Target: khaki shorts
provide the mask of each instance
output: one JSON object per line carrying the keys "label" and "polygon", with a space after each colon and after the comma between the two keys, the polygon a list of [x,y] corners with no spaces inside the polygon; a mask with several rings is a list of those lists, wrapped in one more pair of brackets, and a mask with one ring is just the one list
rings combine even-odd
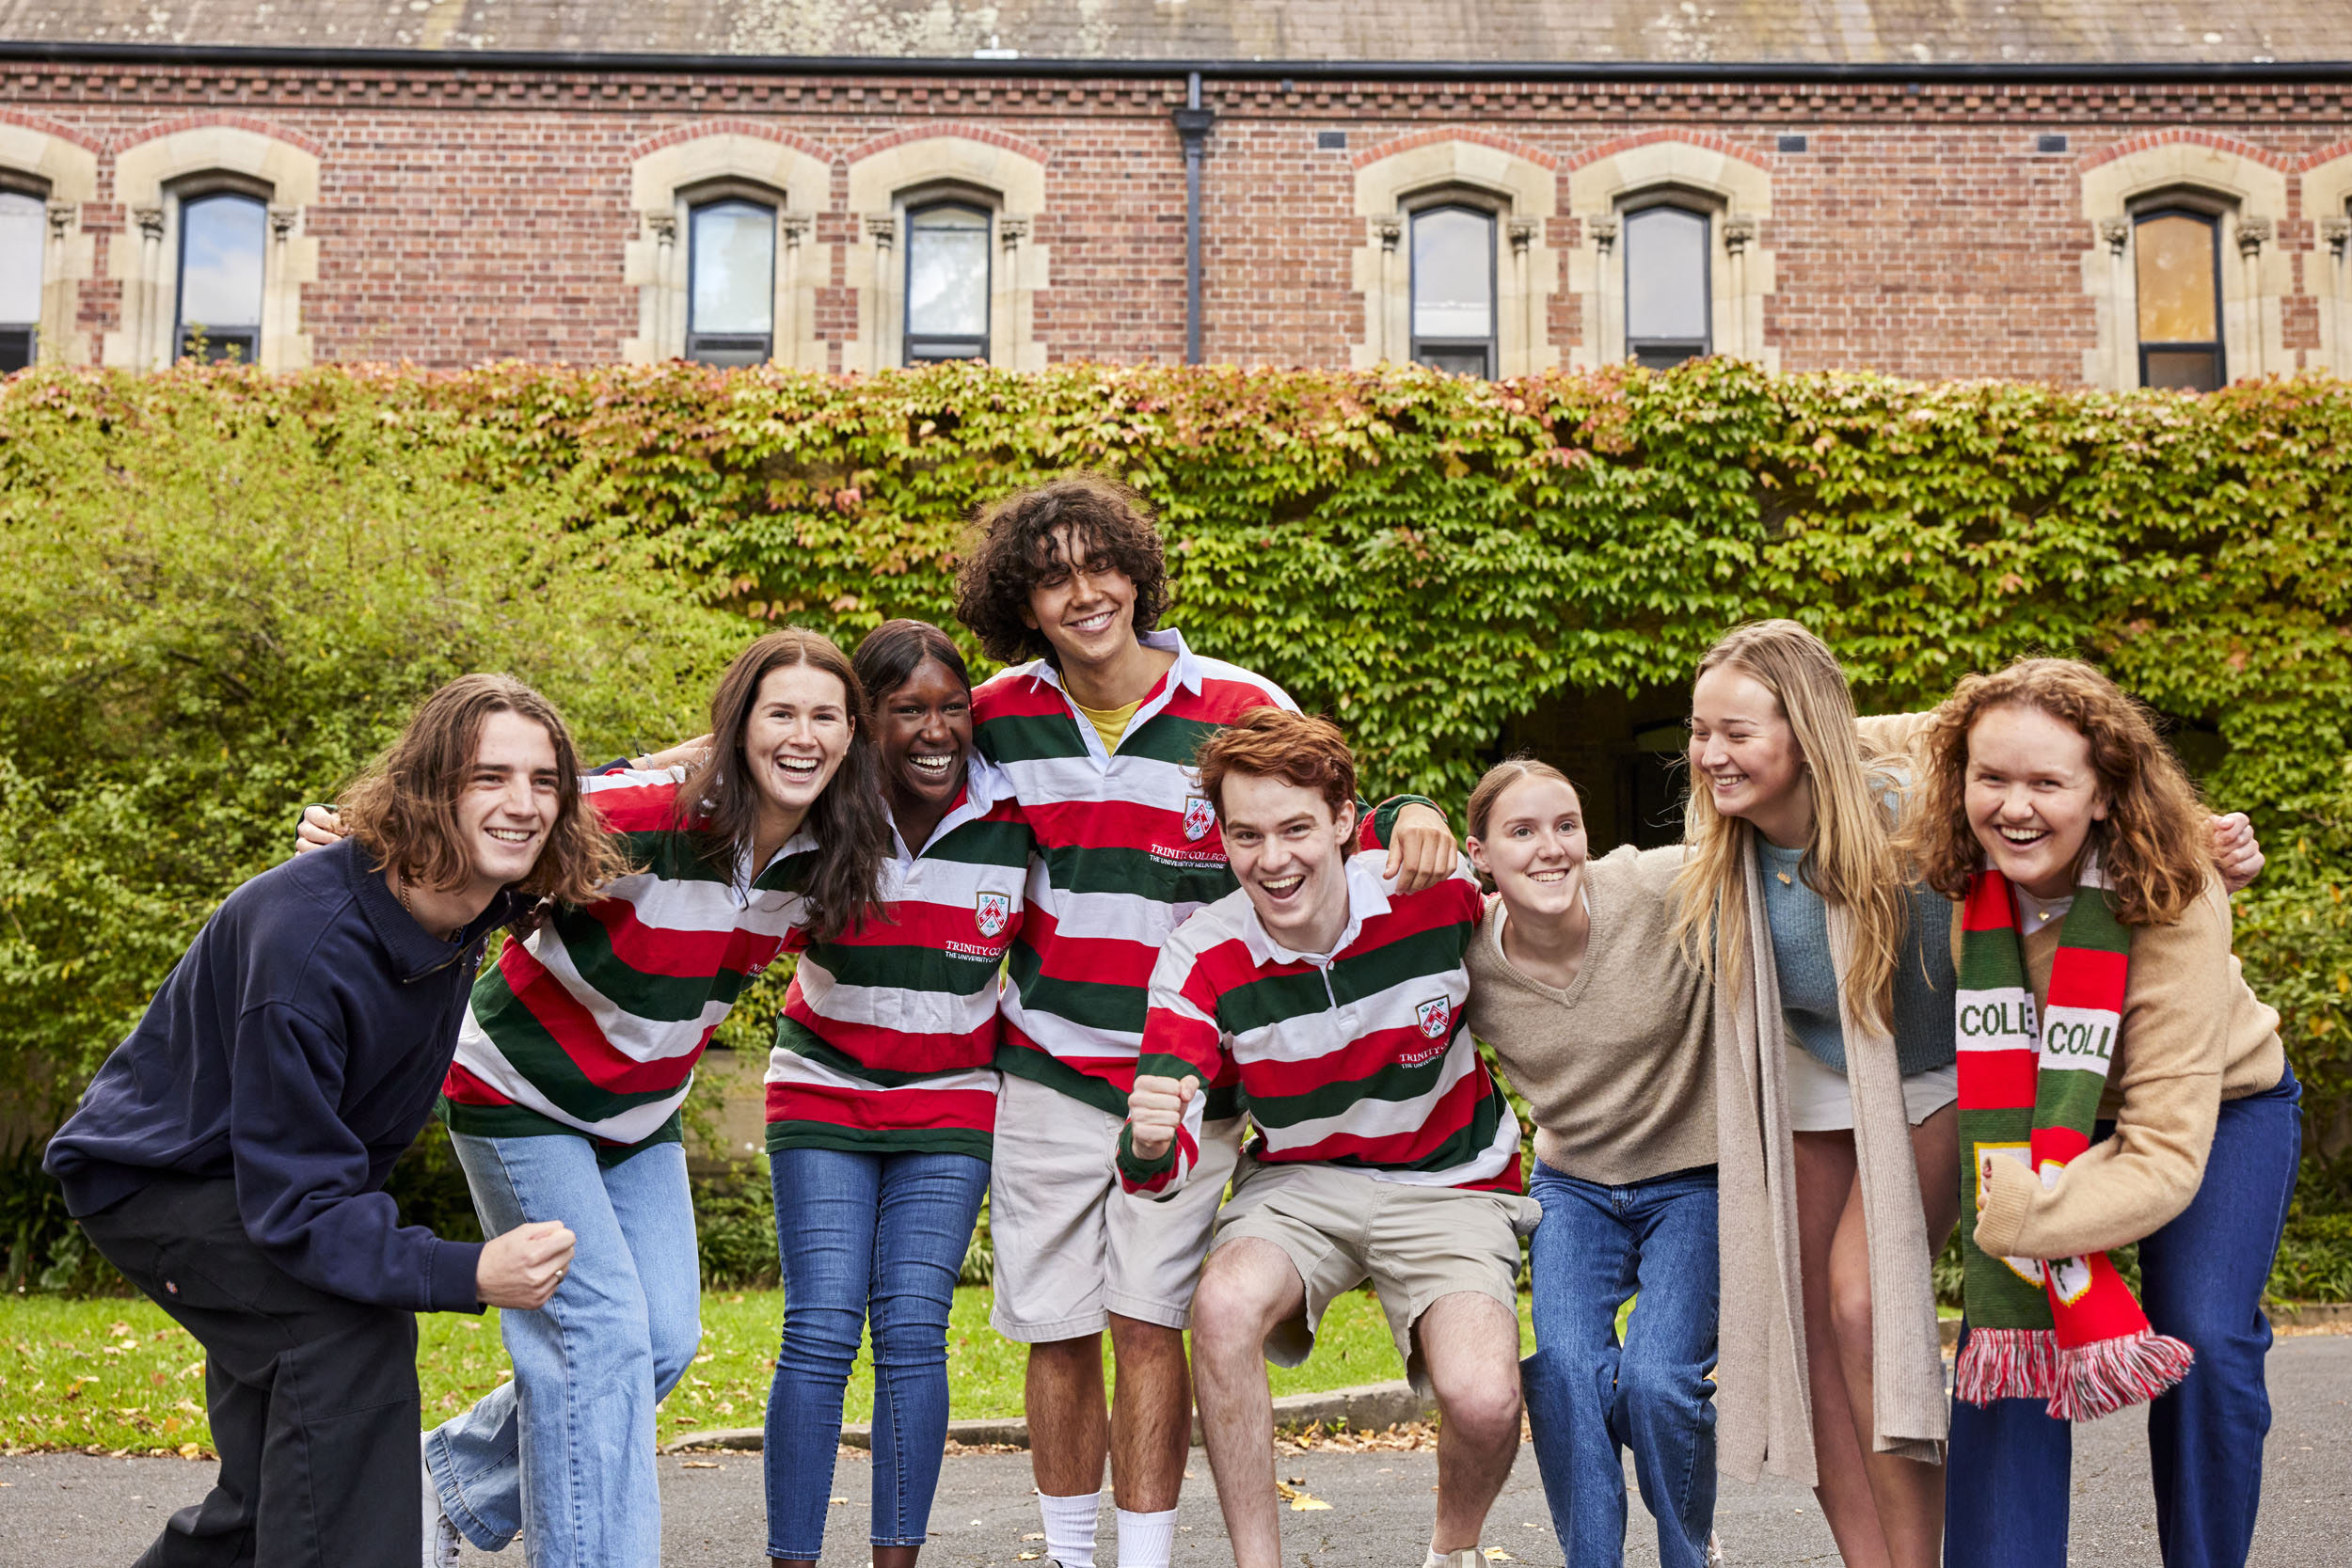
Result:
{"label": "khaki shorts", "polygon": [[1411,1334],[1413,1326],[1433,1303],[1448,1294],[1470,1292],[1490,1296],[1517,1314],[1516,1280],[1520,1265],[1519,1237],[1532,1233],[1542,1216],[1539,1203],[1518,1195],[1391,1182],[1356,1171],[1322,1164],[1266,1164],[1242,1160],[1234,1192],[1219,1218],[1214,1247],[1250,1238],[1271,1242],[1288,1255],[1305,1286],[1305,1313],[1275,1328],[1263,1353],[1276,1365],[1294,1368],[1307,1360],[1320,1319],[1333,1299],[1371,1279],[1415,1390],[1428,1396],[1426,1372]]}
{"label": "khaki shorts", "polygon": [[1050,1342],[1100,1332],[1112,1313],[1169,1328],[1184,1330],[1217,1210],[1237,1155],[1239,1118],[1204,1126],[1200,1165],[1178,1194],[1160,1201],[1123,1192],[1113,1162],[1123,1120],[1042,1085],[1006,1072],[1001,1079],[992,1169],[990,1214],[994,1260],[993,1328],[1018,1343]]}

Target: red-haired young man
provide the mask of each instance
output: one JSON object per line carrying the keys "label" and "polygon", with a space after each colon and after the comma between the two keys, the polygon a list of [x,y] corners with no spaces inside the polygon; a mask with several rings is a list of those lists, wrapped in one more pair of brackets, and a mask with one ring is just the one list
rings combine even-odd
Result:
{"label": "red-haired young man", "polygon": [[1263,1358],[1299,1365],[1328,1303],[1371,1279],[1410,1376],[1441,1410],[1439,1488],[1428,1568],[1483,1568],[1478,1533],[1517,1454],[1520,1421],[1516,1291],[1519,1236],[1533,1230],[1540,1211],[1523,1193],[1518,1124],[1464,1026],[1469,949],[1485,904],[1467,869],[1416,894],[1395,888],[1376,853],[1357,853],[1354,764],[1342,736],[1327,721],[1263,708],[1205,741],[1197,758],[1202,790],[1216,812],[1239,890],[1197,911],[1168,940],[1151,977],[1150,1010],[1118,1164],[1127,1191],[1171,1202],[1223,1174],[1203,1159],[1205,1085],[1236,1075],[1254,1126],[1192,1306],[1200,1404],[1218,1497],[1239,1568],[1279,1568],[1281,1557],[1271,1461],[1272,1411]]}

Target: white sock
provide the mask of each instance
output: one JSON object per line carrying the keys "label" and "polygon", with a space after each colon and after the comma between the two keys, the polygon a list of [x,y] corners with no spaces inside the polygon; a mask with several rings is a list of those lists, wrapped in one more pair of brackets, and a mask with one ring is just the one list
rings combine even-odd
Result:
{"label": "white sock", "polygon": [[1094,1556],[1101,1492],[1067,1497],[1038,1495],[1044,1526],[1046,1555],[1065,1568],[1095,1568]]}
{"label": "white sock", "polygon": [[1122,1509],[1116,1511],[1118,1560],[1120,1568],[1169,1568],[1178,1512],[1173,1509],[1156,1513],[1134,1513]]}

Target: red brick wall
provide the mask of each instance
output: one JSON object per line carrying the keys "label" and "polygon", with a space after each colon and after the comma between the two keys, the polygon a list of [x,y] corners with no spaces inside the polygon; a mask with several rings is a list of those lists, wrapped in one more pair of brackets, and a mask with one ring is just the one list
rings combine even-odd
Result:
{"label": "red brick wall", "polygon": [[[2298,256],[2299,296],[2285,310],[2288,348],[2313,350],[2326,261],[2294,173],[2352,135],[2352,93],[2340,87],[2059,88],[1306,85],[1295,92],[1270,82],[1208,84],[1205,102],[1220,114],[1205,166],[1205,349],[1212,360],[1340,365],[1362,332],[1363,302],[1349,287],[1350,252],[1365,241],[1354,206],[1352,154],[1402,135],[1439,128],[1498,132],[1555,156],[1564,174],[1591,148],[1646,131],[1713,134],[1773,172],[1773,209],[1759,236],[1778,265],[1765,329],[1788,368],[1867,368],[1916,376],[1998,374],[2075,380],[2093,331],[2079,260],[2092,241],[2080,203],[2080,168],[2126,139],[2184,126],[2240,138],[2290,175],[2276,243]],[[803,81],[482,71],[31,66],[0,62],[0,115],[72,135],[101,151],[101,192],[83,220],[99,237],[99,279],[82,287],[81,324],[101,333],[119,325],[108,255],[129,220],[113,193],[108,151],[194,114],[265,122],[321,150],[322,194],[305,219],[323,254],[302,310],[322,359],[389,358],[453,366],[493,357],[611,361],[637,326],[637,293],[622,280],[622,246],[638,230],[629,203],[628,150],[648,137],[724,116],[774,121],[834,155],[931,119],[991,124],[1047,150],[1047,206],[1033,239],[1051,247],[1051,284],[1037,299],[1034,325],[1055,357],[1175,360],[1184,347],[1184,187],[1172,82]],[[818,298],[819,330],[832,341],[852,334],[855,306],[839,270]],[[839,162],[817,241],[846,245],[855,229]],[[1564,290],[1552,297],[1551,341],[1576,341],[1578,305]],[[2068,154],[2035,153],[2040,132],[2068,133]],[[1582,238],[1561,217],[1547,238],[1563,251]],[[1318,150],[1316,131],[1347,132],[1347,150]],[[1773,151],[1783,132],[1806,133],[1806,153]]]}

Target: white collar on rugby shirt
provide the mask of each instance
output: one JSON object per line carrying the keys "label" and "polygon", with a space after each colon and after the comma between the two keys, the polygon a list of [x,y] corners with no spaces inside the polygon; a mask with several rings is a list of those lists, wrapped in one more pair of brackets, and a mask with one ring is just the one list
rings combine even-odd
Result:
{"label": "white collar on rugby shirt", "polygon": [[[1277,963],[1303,963],[1324,969],[1357,941],[1366,921],[1390,911],[1389,885],[1381,877],[1379,868],[1385,862],[1386,850],[1369,850],[1352,854],[1344,866],[1349,903],[1349,922],[1328,953],[1295,952],[1281,945],[1265,930],[1254,904],[1248,904],[1240,934],[1256,965],[1263,967]],[[1240,895],[1247,900],[1247,890]]]}
{"label": "white collar on rugby shirt", "polygon": [[[1159,686],[1159,698],[1164,699],[1179,687],[1197,694],[1202,689],[1204,678],[1200,660],[1192,652],[1178,629],[1163,627],[1139,634],[1138,640],[1145,647],[1175,654],[1175,661]],[[1058,670],[1047,659],[1040,658],[1033,664],[1033,678],[1044,681],[1068,695]],[[1136,717],[1143,716],[1139,706]]]}
{"label": "white collar on rugby shirt", "polygon": [[967,771],[962,799],[938,822],[925,845],[910,850],[894,817],[890,822],[895,858],[906,863],[956,829],[985,815],[998,802],[1014,797],[1009,776],[981,755],[976,746],[967,751]]}

